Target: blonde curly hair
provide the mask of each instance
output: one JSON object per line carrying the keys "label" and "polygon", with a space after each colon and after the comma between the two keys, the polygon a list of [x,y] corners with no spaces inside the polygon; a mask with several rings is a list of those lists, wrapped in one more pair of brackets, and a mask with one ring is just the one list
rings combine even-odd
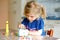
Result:
{"label": "blonde curly hair", "polygon": [[33,13],[31,14],[42,16],[42,18],[46,18],[46,12],[43,6],[41,5],[40,5],[34,1],[29,1],[31,2],[27,2],[27,4],[25,6],[24,10],[24,14],[25,16],[30,13]]}

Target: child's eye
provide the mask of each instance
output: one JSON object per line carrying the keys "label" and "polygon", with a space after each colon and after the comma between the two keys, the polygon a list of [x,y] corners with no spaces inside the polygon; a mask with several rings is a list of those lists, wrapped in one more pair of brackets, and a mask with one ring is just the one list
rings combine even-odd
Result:
{"label": "child's eye", "polygon": [[35,16],[31,16],[27,15],[27,17],[29,17],[33,18]]}
{"label": "child's eye", "polygon": [[30,16],[32,18],[35,16]]}

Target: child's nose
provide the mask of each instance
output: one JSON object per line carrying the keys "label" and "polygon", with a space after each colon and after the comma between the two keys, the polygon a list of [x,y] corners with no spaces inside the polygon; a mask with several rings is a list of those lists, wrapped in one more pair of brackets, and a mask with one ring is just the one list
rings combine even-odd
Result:
{"label": "child's nose", "polygon": [[27,17],[30,19],[31,19],[31,17]]}

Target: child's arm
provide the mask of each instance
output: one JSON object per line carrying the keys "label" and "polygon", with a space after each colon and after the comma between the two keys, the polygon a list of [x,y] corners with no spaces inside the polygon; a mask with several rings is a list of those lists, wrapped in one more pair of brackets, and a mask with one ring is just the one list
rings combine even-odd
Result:
{"label": "child's arm", "polygon": [[41,29],[37,31],[29,31],[29,35],[41,35],[42,33],[42,29]]}

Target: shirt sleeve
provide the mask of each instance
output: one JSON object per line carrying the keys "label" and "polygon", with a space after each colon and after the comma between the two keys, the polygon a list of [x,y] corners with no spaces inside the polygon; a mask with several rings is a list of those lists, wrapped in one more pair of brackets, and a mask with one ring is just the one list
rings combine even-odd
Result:
{"label": "shirt sleeve", "polygon": [[38,25],[37,29],[39,30],[42,29],[43,31],[44,27],[44,22],[42,18],[38,21],[37,27]]}
{"label": "shirt sleeve", "polygon": [[28,22],[27,18],[24,18],[22,22],[20,23],[26,26]]}
{"label": "shirt sleeve", "polygon": [[25,24],[26,18],[25,20],[25,17],[21,23],[22,24],[26,25]]}

